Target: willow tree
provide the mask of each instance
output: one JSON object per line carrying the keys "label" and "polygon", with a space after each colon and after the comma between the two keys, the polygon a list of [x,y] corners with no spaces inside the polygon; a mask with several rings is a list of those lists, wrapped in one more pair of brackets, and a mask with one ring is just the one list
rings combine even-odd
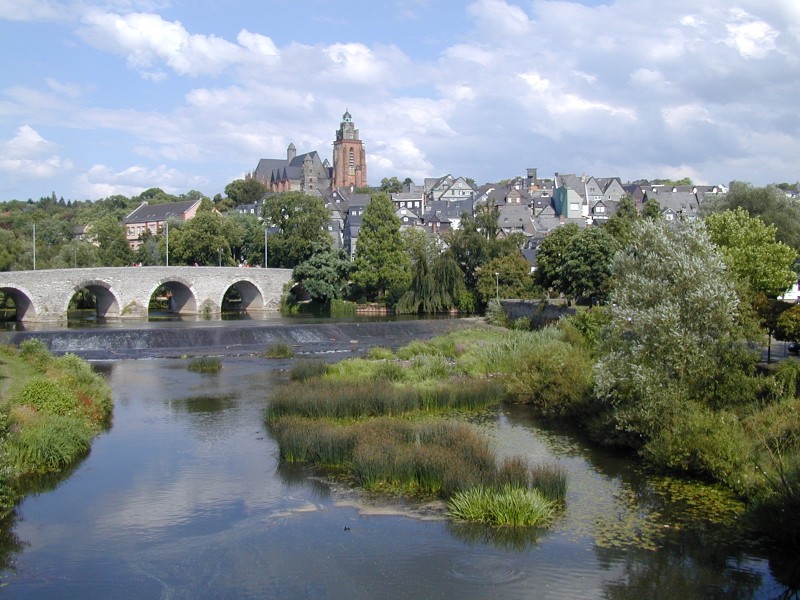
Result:
{"label": "willow tree", "polygon": [[463,275],[457,263],[449,251],[440,254],[431,261],[423,251],[418,251],[413,260],[411,285],[409,290],[401,297],[397,305],[398,312],[407,314],[420,313],[430,314],[440,312],[446,312],[458,307],[460,299],[465,290]]}

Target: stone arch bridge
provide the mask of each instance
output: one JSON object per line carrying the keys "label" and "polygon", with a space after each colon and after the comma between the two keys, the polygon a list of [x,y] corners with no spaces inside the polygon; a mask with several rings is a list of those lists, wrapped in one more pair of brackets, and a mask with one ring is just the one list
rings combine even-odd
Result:
{"label": "stone arch bridge", "polygon": [[284,286],[291,280],[291,270],[229,267],[117,267],[0,272],[0,290],[10,296],[15,303],[18,321],[49,322],[66,320],[68,307],[74,295],[84,288],[95,294],[98,316],[110,318],[141,318],[147,316],[151,299],[158,290],[167,298],[170,311],[179,314],[197,314],[215,316],[221,313],[226,295],[233,287],[238,291],[237,309],[249,312],[278,311]]}

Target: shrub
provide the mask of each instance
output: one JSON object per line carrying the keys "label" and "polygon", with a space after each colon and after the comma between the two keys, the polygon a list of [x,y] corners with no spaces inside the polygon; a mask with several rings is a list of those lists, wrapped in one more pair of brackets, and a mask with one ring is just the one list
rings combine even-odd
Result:
{"label": "shrub", "polygon": [[47,347],[42,341],[35,339],[27,339],[20,344],[19,349],[19,355],[29,364],[41,371],[45,371],[53,358]]}
{"label": "shrub", "polygon": [[72,463],[89,450],[93,433],[79,418],[57,415],[46,415],[9,437],[7,451],[9,461],[19,474],[54,472]]}
{"label": "shrub", "polygon": [[564,416],[578,414],[583,411],[591,393],[593,361],[582,348],[573,346],[557,339],[541,339],[521,352],[515,360],[507,378],[507,390],[517,401],[533,405],[540,414],[547,416]]}
{"label": "shrub", "polygon": [[294,356],[294,352],[292,348],[288,343],[281,341],[277,341],[269,345],[264,353],[265,358],[272,358],[276,359],[281,358],[290,358]]}
{"label": "shrub", "polygon": [[61,383],[42,377],[37,377],[30,380],[12,400],[13,404],[21,404],[30,406],[41,413],[64,416],[77,413],[78,403],[76,396],[68,390]]}
{"label": "shrub", "polygon": [[458,492],[448,501],[448,511],[452,517],[461,520],[482,522],[494,526],[526,527],[546,524],[551,520],[555,510],[552,504],[537,491],[506,485],[499,489],[487,487],[480,487]]}
{"label": "shrub", "polygon": [[502,487],[506,485],[514,487],[527,488],[531,487],[531,468],[527,460],[520,456],[514,456],[510,457],[506,457],[501,464],[498,470],[496,480],[496,487]]}
{"label": "shrub", "polygon": [[685,472],[702,478],[724,482],[734,488],[749,458],[749,444],[740,422],[734,414],[724,411],[714,411],[692,402],[684,402],[680,408],[672,413],[641,450],[643,457],[655,466],[665,469]]}
{"label": "shrub", "polygon": [[195,357],[188,363],[187,368],[189,371],[203,373],[216,373],[220,371],[222,367],[221,359],[218,357]]}
{"label": "shrub", "polygon": [[289,372],[290,379],[293,381],[304,381],[308,379],[321,376],[325,374],[327,370],[327,364],[319,360],[302,359],[295,362],[292,366]]}

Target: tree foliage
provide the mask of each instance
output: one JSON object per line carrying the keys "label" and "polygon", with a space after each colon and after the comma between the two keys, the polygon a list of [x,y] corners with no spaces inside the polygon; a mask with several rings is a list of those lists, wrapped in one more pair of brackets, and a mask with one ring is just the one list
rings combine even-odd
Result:
{"label": "tree foliage", "polygon": [[316,252],[308,259],[295,267],[293,273],[293,279],[302,285],[312,299],[319,303],[325,303],[335,299],[344,299],[347,295],[349,284],[349,277],[352,267],[347,254],[344,250],[329,247]]}
{"label": "tree foliage", "polygon": [[194,218],[183,223],[179,228],[171,226],[170,231],[170,264],[196,265],[205,266],[228,265],[232,264],[229,242],[224,234],[224,228],[223,217],[216,213],[209,211],[197,212]]}
{"label": "tree foliage", "polygon": [[580,235],[580,229],[577,224],[569,223],[553,229],[540,244],[537,253],[537,268],[534,273],[535,281],[545,289],[558,289],[560,283],[561,271],[566,260],[566,253],[572,239]]}
{"label": "tree foliage", "polygon": [[740,308],[734,285],[722,259],[701,224],[690,222],[639,221],[634,227],[632,241],[626,249],[618,254],[613,265],[614,287],[610,295],[611,321],[600,347],[600,358],[596,366],[595,392],[607,420],[606,435],[612,430],[619,442],[639,447],[658,434],[662,425],[688,402],[712,408],[736,404],[752,390],[749,377],[755,360],[743,344],[743,329],[738,319]]}
{"label": "tree foliage", "polygon": [[508,254],[492,259],[480,270],[478,275],[477,292],[482,303],[486,304],[498,295],[502,298],[524,299],[533,298],[540,294],[530,273],[530,265],[520,253],[516,252]]}
{"label": "tree foliage", "polygon": [[321,198],[298,192],[287,192],[267,197],[262,208],[263,217],[268,225],[277,229],[277,234],[270,234],[268,241],[269,267],[292,268],[311,257],[314,253],[331,245],[331,238],[327,229],[330,222],[330,215]]}
{"label": "tree foliage", "polygon": [[407,314],[420,313],[430,314],[448,311],[458,306],[459,300],[465,289],[462,273],[454,259],[451,252],[447,251],[432,258],[422,249],[418,249],[412,261],[412,275],[410,288],[400,299],[397,306],[398,312]]}
{"label": "tree foliage", "polygon": [[776,229],[775,234],[777,240],[786,244],[796,250],[800,250],[800,205],[795,201],[789,198],[778,187],[770,186],[759,188],[744,182],[732,182],[728,192],[706,203],[701,207],[704,214],[742,208],[752,217],[756,217],[768,225],[774,225]]}
{"label": "tree foliage", "polygon": [[564,251],[563,260],[555,286],[560,293],[569,298],[577,299],[588,298],[592,304],[605,299],[611,287],[611,267],[614,256],[619,247],[616,239],[603,228],[591,227],[583,230],[569,240]]}
{"label": "tree foliage", "polygon": [[134,256],[126,237],[124,226],[112,216],[107,216],[100,219],[93,224],[90,233],[99,247],[99,259],[104,266],[124,266],[132,264]]}
{"label": "tree foliage", "polygon": [[227,184],[224,191],[227,197],[232,200],[232,205],[249,204],[253,204],[264,196],[266,192],[266,187],[260,180],[253,178],[237,179]]}
{"label": "tree foliage", "polygon": [[797,252],[785,244],[776,240],[776,229],[774,225],[767,225],[759,219],[751,216],[742,208],[713,213],[704,220],[710,235],[711,240],[720,250],[727,266],[736,278],[752,295],[763,294],[770,298],[783,294],[798,278],[792,268],[797,258]]}
{"label": "tree foliage", "polygon": [[404,250],[404,245],[400,230],[400,222],[394,211],[394,206],[386,193],[381,192],[372,195],[371,200],[365,209],[357,241],[352,280],[364,293],[368,300],[386,300],[388,291],[393,291],[399,297],[404,292],[410,281],[409,271],[410,267],[409,259]]}

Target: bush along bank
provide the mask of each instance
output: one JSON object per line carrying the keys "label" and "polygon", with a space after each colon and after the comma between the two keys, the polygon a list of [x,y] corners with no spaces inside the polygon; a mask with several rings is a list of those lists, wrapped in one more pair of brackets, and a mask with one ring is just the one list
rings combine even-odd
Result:
{"label": "bush along bank", "polygon": [[112,408],[111,390],[102,377],[93,371],[88,363],[71,354],[58,357],[51,355],[44,344],[36,340],[27,340],[17,349],[12,346],[0,346],[0,514],[7,515],[20,499],[17,482],[27,476],[61,471],[74,463],[88,452],[93,438],[109,425]]}
{"label": "bush along bank", "polygon": [[298,361],[290,371],[290,382],[280,388],[270,403],[267,420],[269,429],[279,445],[281,459],[290,462],[307,462],[333,476],[342,477],[365,490],[421,498],[440,498],[447,501],[449,513],[454,519],[480,522],[495,526],[525,527],[546,525],[564,504],[567,478],[559,467],[532,466],[520,456],[499,463],[485,440],[469,425],[446,419],[454,411],[476,411],[498,403],[505,397],[502,384],[476,374],[483,369],[472,361],[479,360],[480,351],[465,353],[480,336],[477,332],[462,332],[424,344],[414,343],[396,352],[376,347],[366,357],[329,365]]}
{"label": "bush along bank", "polygon": [[[773,540],[794,547],[800,546],[800,405],[800,362],[792,357],[768,368],[756,369],[758,357],[741,338],[705,336],[693,346],[687,334],[674,342],[668,338],[673,333],[642,319],[632,321],[609,306],[596,307],[562,319],[555,325],[533,332],[507,330],[501,339],[493,335],[477,342],[487,356],[481,368],[500,374],[510,400],[531,405],[540,416],[566,418],[578,423],[596,442],[628,449],[656,471],[723,485],[733,497],[745,503],[748,517],[739,526],[755,528]],[[673,318],[674,313],[666,312],[658,317]]]}

